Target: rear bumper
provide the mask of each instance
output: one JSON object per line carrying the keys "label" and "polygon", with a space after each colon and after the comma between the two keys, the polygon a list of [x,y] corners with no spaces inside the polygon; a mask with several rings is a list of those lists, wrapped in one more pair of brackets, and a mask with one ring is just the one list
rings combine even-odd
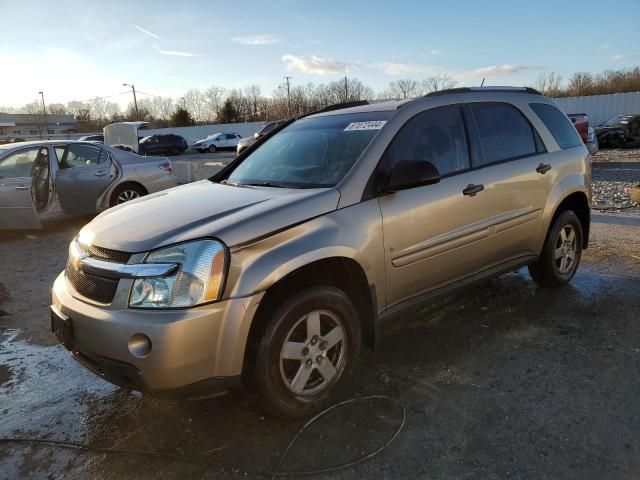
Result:
{"label": "rear bumper", "polygon": [[[202,396],[220,393],[239,383],[249,329],[262,294],[229,300],[191,309],[154,311],[130,309],[123,305],[124,297],[128,297],[129,285],[122,279],[112,305],[100,305],[80,296],[61,273],[55,281],[52,292],[52,305],[60,312],[71,319],[71,342],[66,346],[80,363],[98,375],[114,384],[159,396]],[[143,334],[150,343],[150,351],[142,356],[132,342]]]}

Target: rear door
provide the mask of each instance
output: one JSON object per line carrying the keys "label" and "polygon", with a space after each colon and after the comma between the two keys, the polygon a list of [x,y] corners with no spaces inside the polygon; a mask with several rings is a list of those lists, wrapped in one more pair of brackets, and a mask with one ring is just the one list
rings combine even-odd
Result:
{"label": "rear door", "polygon": [[460,106],[449,106],[428,110],[413,117],[400,130],[381,159],[382,170],[388,172],[396,162],[406,160],[428,160],[436,166],[441,176],[440,183],[400,191],[378,197],[383,220],[387,302],[390,306],[410,297],[429,291],[475,273],[483,268],[485,244],[489,235],[486,219],[487,213],[483,190],[473,194],[467,189],[472,185],[480,187],[481,182],[479,172],[472,171],[465,124]]}
{"label": "rear door", "polygon": [[25,229],[40,228],[41,224],[38,219],[31,192],[32,184],[32,172],[36,158],[42,150],[47,151],[46,147],[36,147],[24,148],[9,154],[0,160],[0,229]]}
{"label": "rear door", "polygon": [[56,147],[56,153],[61,156],[59,169],[56,175],[56,191],[62,207],[66,214],[88,214],[97,212],[97,199],[106,189],[112,181],[111,161],[107,152],[94,145],[79,143],[72,143],[65,147]]}
{"label": "rear door", "polygon": [[[538,133],[523,113],[513,105],[506,103],[473,103],[467,107],[470,118],[472,141],[477,142],[480,155],[474,158],[474,168],[478,168],[479,180],[485,187],[484,195],[487,204],[492,240],[485,254],[488,263],[497,264],[525,256],[538,254],[537,249],[542,213],[559,171],[553,168],[553,159],[547,153]],[[567,120],[568,125],[580,141],[576,131]]]}

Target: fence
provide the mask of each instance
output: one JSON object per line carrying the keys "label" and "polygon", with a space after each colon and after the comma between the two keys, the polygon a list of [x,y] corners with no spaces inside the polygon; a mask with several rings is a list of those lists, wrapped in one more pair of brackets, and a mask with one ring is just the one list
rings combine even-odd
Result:
{"label": "fence", "polygon": [[555,100],[559,107],[567,114],[574,113],[585,113],[589,115],[589,120],[591,125],[599,125],[603,123],[617,115],[636,113],[640,112],[640,92],[632,92],[628,93],[623,93],[602,95],[556,98]]}

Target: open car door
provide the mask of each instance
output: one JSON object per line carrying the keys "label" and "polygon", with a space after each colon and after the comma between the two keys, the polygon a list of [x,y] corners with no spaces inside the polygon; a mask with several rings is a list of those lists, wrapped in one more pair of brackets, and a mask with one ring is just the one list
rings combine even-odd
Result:
{"label": "open car door", "polygon": [[32,195],[32,173],[37,157],[41,162],[49,161],[47,148],[40,146],[22,148],[12,152],[0,159],[0,229],[38,229],[42,227],[37,214]]}
{"label": "open car door", "polygon": [[72,215],[97,213],[97,201],[100,195],[107,189],[113,178],[113,174],[110,157],[106,151],[97,146],[86,143],[71,143],[65,146],[57,146],[55,150],[59,160],[59,167],[55,179],[57,195],[64,213]]}

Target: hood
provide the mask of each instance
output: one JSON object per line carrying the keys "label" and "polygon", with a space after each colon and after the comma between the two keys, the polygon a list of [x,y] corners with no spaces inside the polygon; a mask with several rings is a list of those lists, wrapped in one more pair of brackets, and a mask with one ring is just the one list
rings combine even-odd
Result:
{"label": "hood", "polygon": [[313,189],[287,189],[260,187],[243,187],[214,183],[207,180],[197,182],[152,194],[106,210],[83,228],[80,233],[84,241],[100,247],[129,252],[141,252],[183,241],[206,237],[214,237],[220,239],[229,247],[255,239],[336,209],[339,198],[339,191],[333,188]]}
{"label": "hood", "polygon": [[594,132],[595,130],[596,134],[601,133],[617,131],[624,131],[624,127],[622,126],[596,126],[598,127],[594,127]]}

